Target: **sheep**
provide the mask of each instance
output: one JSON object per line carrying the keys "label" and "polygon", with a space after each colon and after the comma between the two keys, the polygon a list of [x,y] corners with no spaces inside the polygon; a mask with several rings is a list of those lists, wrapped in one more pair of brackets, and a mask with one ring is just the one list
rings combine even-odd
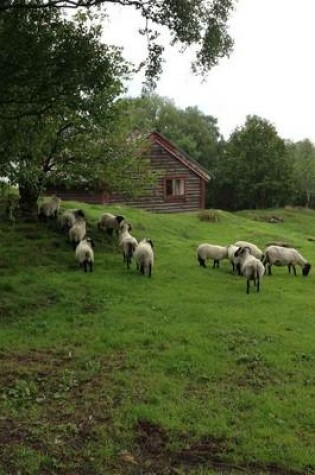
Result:
{"label": "sheep", "polygon": [[43,220],[47,220],[47,217],[48,218],[52,219],[57,217],[57,213],[60,205],[61,200],[58,196],[53,195],[50,200],[45,202],[41,203],[38,210],[38,219]]}
{"label": "sheep", "polygon": [[118,233],[120,224],[124,221],[124,217],[120,215],[115,215],[108,213],[104,213],[100,218],[98,223],[98,227],[100,230],[104,230],[107,234],[112,236],[115,229],[116,233],[117,235]]}
{"label": "sheep", "polygon": [[71,210],[67,210],[61,215],[60,219],[60,223],[61,229],[64,232],[68,232],[71,227],[74,226],[75,223],[78,218],[85,218],[85,215],[82,209],[69,209]]}
{"label": "sheep", "polygon": [[122,250],[123,256],[123,262],[126,262],[128,271],[130,268],[130,266],[133,255],[138,245],[138,241],[129,233],[129,225],[125,221],[124,225],[120,229],[119,244]]}
{"label": "sheep", "polygon": [[139,243],[134,253],[134,257],[137,265],[137,268],[141,274],[145,276],[151,277],[152,273],[152,269],[154,262],[153,244],[151,239],[142,239]]}
{"label": "sheep", "polygon": [[69,233],[69,240],[73,247],[75,249],[79,242],[82,241],[86,233],[86,223],[84,219],[82,218],[78,218],[74,225],[70,228]]}
{"label": "sheep", "polygon": [[253,256],[260,260],[262,260],[263,256],[263,252],[254,244],[246,241],[238,241],[234,243],[235,246],[240,247],[249,247]]}
{"label": "sheep", "polygon": [[197,252],[197,259],[201,267],[206,267],[206,260],[213,259],[213,268],[219,267],[220,260],[228,258],[228,252],[227,247],[223,247],[218,245],[214,245],[206,243],[198,245]]}
{"label": "sheep", "polygon": [[244,246],[240,246],[235,252],[235,257],[240,259],[241,272],[246,278],[246,293],[249,294],[250,292],[250,281],[253,281],[256,287],[258,293],[260,289],[260,282],[265,272],[265,268],[262,262],[257,258],[251,254],[251,248]]}
{"label": "sheep", "polygon": [[235,257],[235,252],[237,251],[238,247],[234,245],[229,245],[227,248],[228,258],[232,265],[233,272],[237,271],[238,276],[239,275],[241,274],[240,265],[240,259],[239,257]]}
{"label": "sheep", "polygon": [[309,273],[311,268],[311,264],[294,248],[287,248],[274,245],[270,245],[265,250],[265,254],[263,262],[267,270],[268,267],[268,274],[271,275],[271,265],[280,266],[288,266],[289,273],[291,273],[291,266],[293,269],[294,274],[296,277],[296,265],[299,265],[302,269],[302,275],[306,277]]}
{"label": "sheep", "polygon": [[91,238],[87,238],[85,239],[80,241],[80,242],[76,248],[75,253],[76,260],[78,261],[81,267],[83,267],[85,273],[86,271],[87,273],[88,267],[91,273],[93,271],[94,261],[94,253],[93,249],[94,247],[94,243],[92,239]]}

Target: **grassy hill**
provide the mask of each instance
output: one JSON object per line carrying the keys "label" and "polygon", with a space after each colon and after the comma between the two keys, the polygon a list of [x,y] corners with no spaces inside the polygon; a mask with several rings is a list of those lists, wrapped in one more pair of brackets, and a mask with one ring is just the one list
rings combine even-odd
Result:
{"label": "grassy hill", "polygon": [[[281,474],[315,474],[315,311],[314,268],[308,277],[288,275],[287,268],[274,268],[272,276],[264,276],[260,293],[245,294],[245,278],[233,275],[229,262],[223,261],[220,269],[200,268],[196,262],[195,252],[198,244],[208,242],[226,245],[240,239],[251,241],[263,248],[271,241],[284,241],[298,248],[309,261],[315,263],[315,211],[288,209],[232,213],[215,211],[216,221],[201,221],[196,214],[156,215],[123,207],[111,207],[109,211],[125,215],[133,224],[133,234],[138,238],[149,237],[153,239],[156,260],[151,279],[138,276],[134,266],[127,272],[115,239],[110,239],[96,230],[96,222],[105,207],[81,205],[87,213],[91,234],[95,239],[95,272],[86,274],[79,269],[67,240],[52,223],[0,223],[0,474],[188,474],[208,475],[216,473]],[[279,217],[281,222],[274,224],[267,222],[271,216]],[[67,203],[67,207],[75,207],[77,203]]]}

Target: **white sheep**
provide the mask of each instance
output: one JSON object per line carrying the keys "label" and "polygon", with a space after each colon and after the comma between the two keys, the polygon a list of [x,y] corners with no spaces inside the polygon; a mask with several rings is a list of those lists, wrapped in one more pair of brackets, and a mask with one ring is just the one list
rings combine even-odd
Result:
{"label": "white sheep", "polygon": [[249,294],[250,290],[250,281],[253,281],[258,293],[260,289],[260,282],[265,272],[265,268],[262,262],[257,258],[251,254],[251,249],[247,246],[241,246],[235,253],[235,257],[240,259],[241,272],[245,276],[246,280],[246,293]]}
{"label": "white sheep", "polygon": [[82,218],[86,217],[82,209],[69,209],[71,210],[66,210],[60,217],[60,222],[61,230],[64,232],[68,232],[71,227],[74,226],[75,223],[78,218]]}
{"label": "white sheep", "polygon": [[302,269],[302,275],[306,277],[309,273],[311,268],[311,264],[294,248],[287,248],[275,245],[271,245],[266,248],[263,262],[269,275],[271,275],[271,265],[280,266],[288,266],[289,273],[291,273],[291,266],[293,269],[294,275],[296,275],[296,265],[299,265]]}
{"label": "white sheep", "polygon": [[239,257],[235,257],[235,253],[238,249],[239,247],[232,244],[232,245],[227,246],[227,250],[228,258],[232,265],[233,272],[237,271],[238,275],[242,274],[241,273],[240,266],[240,259]]}
{"label": "white sheep", "polygon": [[137,268],[142,275],[148,275],[150,278],[152,274],[152,269],[154,262],[153,244],[151,239],[144,239],[140,241],[134,253],[134,257],[137,265]]}
{"label": "white sheep", "polygon": [[112,235],[114,230],[118,235],[120,224],[124,221],[124,217],[120,215],[114,215],[110,213],[104,213],[100,218],[98,224],[98,228],[101,230],[105,231],[107,234]]}
{"label": "white sheep", "polygon": [[201,267],[206,267],[206,261],[209,259],[213,259],[213,268],[218,267],[221,260],[228,258],[228,251],[226,246],[224,247],[216,245],[205,243],[198,245],[197,252],[197,259]]}
{"label": "white sheep", "polygon": [[52,219],[57,217],[57,213],[60,205],[61,200],[62,199],[54,195],[49,201],[46,201],[40,204],[38,211],[38,218],[41,220],[47,220],[48,218]]}
{"label": "white sheep", "polygon": [[94,262],[94,253],[93,249],[94,247],[94,243],[92,239],[91,238],[87,238],[85,239],[80,241],[76,248],[75,253],[76,260],[78,261],[81,267],[83,267],[83,268],[86,273],[89,267],[90,272],[94,271],[93,270]]}
{"label": "white sheep", "polygon": [[126,262],[127,266],[127,269],[129,269],[133,255],[138,245],[138,243],[137,239],[132,236],[129,232],[129,227],[128,223],[124,222],[124,226],[121,226],[120,231],[119,240],[119,244],[122,250],[123,256],[123,262]]}
{"label": "white sheep", "polygon": [[234,243],[235,246],[240,247],[249,247],[251,250],[252,255],[258,259],[260,259],[261,260],[263,256],[263,252],[254,244],[246,241],[238,241]]}
{"label": "white sheep", "polygon": [[86,234],[86,223],[84,219],[80,218],[78,218],[73,226],[70,228],[69,233],[69,241],[73,246],[74,250],[78,244],[78,243],[82,241]]}

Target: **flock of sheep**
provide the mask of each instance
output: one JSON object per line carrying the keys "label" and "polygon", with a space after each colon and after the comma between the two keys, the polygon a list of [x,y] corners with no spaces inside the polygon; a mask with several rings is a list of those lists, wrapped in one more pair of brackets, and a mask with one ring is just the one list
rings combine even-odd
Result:
{"label": "flock of sheep", "polygon": [[[303,276],[308,276],[312,265],[295,249],[274,245],[268,246],[263,253],[255,244],[244,241],[239,241],[225,247],[206,243],[200,244],[197,249],[197,259],[200,265],[206,267],[206,260],[213,260],[213,268],[219,267],[220,261],[228,258],[232,265],[233,271],[246,277],[246,292],[250,293],[250,283],[252,280],[258,292],[260,288],[260,282],[266,271],[271,275],[271,266],[287,266],[290,274],[292,268],[296,276],[296,266],[301,266]],[[139,273],[151,277],[154,260],[153,245],[151,239],[144,239],[139,242],[130,232],[132,228],[130,223],[122,216],[105,213],[100,218],[98,222],[98,229],[110,235],[115,234],[118,238],[118,242],[122,252],[124,262],[129,270],[132,258],[134,258]],[[80,209],[74,209],[63,212],[59,218],[62,231],[68,234],[69,240],[73,247],[76,259],[85,272],[93,271],[94,261],[94,244],[92,239],[86,236],[87,228],[84,212]],[[54,195],[49,201],[43,203],[39,206],[38,215],[39,219],[56,218],[61,200]]]}
{"label": "flock of sheep", "polygon": [[271,269],[272,265],[279,266],[287,266],[290,274],[292,268],[296,276],[296,266],[301,266],[303,276],[307,276],[311,270],[311,265],[296,249],[273,245],[268,246],[263,253],[255,244],[244,241],[238,241],[231,245],[225,247],[206,243],[199,245],[197,249],[197,259],[201,267],[206,267],[206,261],[210,259],[213,260],[213,268],[218,267],[221,260],[227,259],[231,262],[233,271],[244,275],[246,279],[246,293],[250,293],[250,283],[252,280],[258,292],[260,289],[260,282],[266,271],[271,275]]}
{"label": "flock of sheep", "polygon": [[[154,260],[153,245],[151,239],[144,239],[139,242],[130,233],[132,228],[130,223],[127,222],[124,217],[120,215],[116,216],[109,213],[104,213],[100,218],[98,222],[98,228],[109,235],[115,233],[118,238],[118,242],[123,254],[123,260],[129,269],[133,257],[134,257],[138,271],[143,275],[151,277]],[[68,234],[70,243],[75,251],[75,258],[84,271],[93,271],[94,263],[94,240],[87,236],[87,226],[83,210],[79,209],[65,210],[58,219],[62,231]],[[54,195],[50,200],[43,203],[39,206],[38,213],[39,220],[57,219],[61,199]]]}

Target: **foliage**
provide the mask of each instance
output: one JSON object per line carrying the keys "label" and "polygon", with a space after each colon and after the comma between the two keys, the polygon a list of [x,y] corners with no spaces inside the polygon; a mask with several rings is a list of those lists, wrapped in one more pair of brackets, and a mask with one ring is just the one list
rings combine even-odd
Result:
{"label": "foliage", "polygon": [[[95,271],[87,276],[77,265],[66,238],[50,223],[3,223],[0,230],[0,272],[6,277],[0,280],[0,359],[1,363],[0,412],[0,473],[19,473],[33,475],[41,473],[134,474],[144,473],[165,474],[172,472],[209,475],[223,471],[235,474],[313,474],[315,467],[314,440],[314,331],[314,273],[307,277],[288,275],[287,268],[276,268],[272,277],[264,276],[260,292],[246,296],[244,278],[233,275],[229,261],[223,261],[218,269],[203,269],[197,266],[195,252],[198,244],[212,240],[223,245],[242,239],[254,242],[260,247],[271,241],[286,241],[298,248],[311,263],[315,261],[314,243],[306,239],[315,234],[315,212],[311,210],[284,209],[231,213],[219,212],[220,220],[216,222],[200,221],[197,213],[153,214],[131,208],[67,203],[68,208],[82,208],[87,216],[90,234],[95,238]],[[133,262],[129,273],[123,263],[116,240],[109,240],[96,229],[97,220],[104,211],[125,215],[133,226],[132,233],[139,239],[148,235],[153,238],[156,259],[151,280],[139,277]],[[267,214],[284,216],[283,223],[272,224],[252,219]]]}
{"label": "foliage", "polygon": [[147,132],[151,130],[155,130],[161,133],[202,165],[209,170],[213,169],[217,156],[220,142],[222,139],[219,132],[217,121],[214,117],[203,114],[196,106],[183,109],[177,107],[172,100],[154,94],[150,95],[144,95],[138,98],[131,98],[125,99],[125,103],[130,115],[130,121],[134,128],[142,132]]}
{"label": "foliage", "polygon": [[2,0],[0,7],[0,14],[9,10],[16,11],[27,8],[31,10],[37,9],[66,8],[91,7],[95,6],[99,7],[108,4],[117,4],[122,6],[135,8],[145,20],[145,27],[139,31],[147,38],[148,50],[148,57],[146,63],[146,75],[147,81],[146,86],[150,89],[155,86],[155,82],[162,70],[162,55],[164,48],[158,41],[161,31],[160,27],[165,27],[171,35],[171,45],[177,44],[183,49],[194,45],[196,52],[196,57],[192,66],[194,71],[204,74],[212,67],[217,64],[218,60],[231,52],[233,42],[227,31],[227,22],[235,1],[231,0],[180,0],[163,0],[158,2],[154,0],[29,0]]}
{"label": "foliage", "polygon": [[256,116],[248,116],[245,125],[237,129],[232,133],[221,158],[217,176],[217,181],[223,206],[233,209],[269,208],[289,203],[292,195],[292,167],[289,159],[284,141],[279,137],[275,127],[266,120]]}
{"label": "foliage", "polygon": [[288,145],[289,153],[293,161],[294,179],[294,185],[296,192],[298,202],[308,207],[313,203],[314,205],[315,191],[315,146],[310,140],[306,139],[295,143],[289,143]]}
{"label": "foliage", "polygon": [[127,183],[124,172],[126,167],[131,173],[133,166],[138,173],[139,163],[133,158],[137,153],[138,143],[127,141],[127,131],[123,119],[123,112],[115,100],[123,89],[121,80],[128,72],[127,65],[123,62],[119,50],[106,46],[100,42],[101,30],[97,24],[90,23],[87,16],[81,13],[71,20],[66,20],[57,9],[7,10],[0,18],[0,67],[2,74],[0,80],[0,175],[8,178],[10,183],[18,185],[21,197],[22,213],[34,212],[37,197],[48,181],[52,183],[57,181],[66,185],[95,186],[110,183],[112,190],[123,186],[127,191],[134,188],[134,182]]}

